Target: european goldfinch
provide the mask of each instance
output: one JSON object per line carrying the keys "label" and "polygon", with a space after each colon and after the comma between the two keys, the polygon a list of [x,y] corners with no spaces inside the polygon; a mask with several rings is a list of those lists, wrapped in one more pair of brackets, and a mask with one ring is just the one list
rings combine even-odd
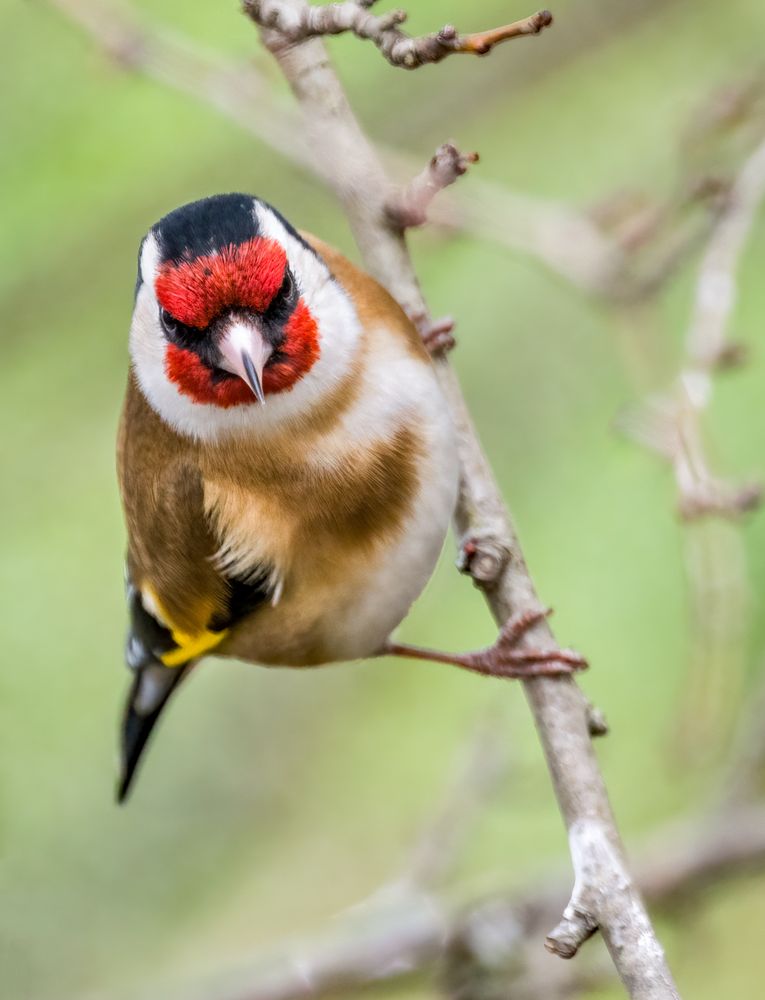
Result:
{"label": "european goldfinch", "polygon": [[176,209],[153,226],[141,244],[130,344],[131,367],[118,440],[118,472],[128,532],[127,591],[130,621],[125,660],[134,674],[123,723],[119,801],[124,799],[151,730],[173,690],[207,653],[269,665],[310,666],[391,652],[450,662],[481,672],[507,676],[567,672],[582,663],[574,653],[536,654],[512,649],[527,621],[511,623],[496,646],[474,654],[450,655],[396,645],[389,638],[433,572],[456,501],[458,473],[453,427],[430,358],[414,326],[386,290],[331,247],[297,230],[264,201],[241,193],[210,197]]}

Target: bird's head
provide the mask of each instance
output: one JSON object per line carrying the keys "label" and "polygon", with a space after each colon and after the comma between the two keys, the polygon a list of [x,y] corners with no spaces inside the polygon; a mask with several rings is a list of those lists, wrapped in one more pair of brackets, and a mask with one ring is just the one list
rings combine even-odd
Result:
{"label": "bird's head", "polygon": [[278,425],[291,416],[301,416],[338,384],[350,365],[358,335],[358,321],[348,296],[333,278],[326,264],[305,239],[272,207],[249,195],[226,193],[176,208],[152,227],[141,245],[135,307],[131,331],[131,355],[137,379],[153,408],[178,431],[203,439],[254,426]]}

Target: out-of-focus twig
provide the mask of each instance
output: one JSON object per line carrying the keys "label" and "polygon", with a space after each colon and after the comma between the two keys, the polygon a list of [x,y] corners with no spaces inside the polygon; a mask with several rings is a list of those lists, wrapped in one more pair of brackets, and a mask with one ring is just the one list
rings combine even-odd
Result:
{"label": "out-of-focus twig", "polygon": [[[525,889],[463,895],[455,900],[413,890],[351,912],[314,937],[295,941],[226,971],[199,978],[187,984],[155,984],[143,991],[130,991],[130,1000],[154,1000],[159,995],[170,1000],[317,1000],[326,996],[357,995],[360,988],[376,982],[395,980],[445,964],[448,971],[454,955],[464,977],[466,966],[492,970],[502,976],[503,996],[572,996],[583,986],[603,985],[614,974],[611,968],[599,962],[580,971],[573,965],[539,961],[538,938],[566,898],[565,879],[554,878],[541,886],[537,880]],[[670,826],[657,834],[635,863],[635,872],[641,889],[653,906],[664,911],[689,902],[718,882],[765,869],[765,807],[752,804],[738,807],[710,826],[708,818]],[[522,985],[527,988],[532,977],[536,991],[521,992]]]}
{"label": "out-of-focus twig", "polygon": [[735,487],[712,473],[703,442],[702,417],[712,401],[714,375],[721,369],[740,363],[743,356],[742,347],[728,338],[728,328],[736,296],[736,274],[740,256],[765,193],[765,144],[764,140],[749,157],[735,180],[703,256],[697,279],[692,318],[687,332],[685,361],[670,395],[658,397],[626,412],[619,420],[620,427],[633,438],[671,461],[678,490],[678,504],[681,515],[688,520],[711,514],[736,517],[760,505],[762,491],[759,483]]}
{"label": "out-of-focus twig", "polygon": [[[741,363],[745,356],[742,346],[729,338],[729,328],[736,297],[736,275],[746,240],[765,196],[765,141],[760,140],[723,196],[722,208],[700,263],[691,318],[685,340],[685,355],[671,391],[626,410],[616,422],[628,435],[666,460],[674,471],[680,516],[688,523],[716,517],[734,522],[760,505],[763,491],[759,483],[732,484],[712,471],[704,439],[704,418],[712,400],[715,379],[721,370]],[[711,754],[727,726],[742,683],[743,636],[749,603],[746,575],[746,555],[740,534],[732,527],[709,522],[690,525],[685,537],[686,569],[691,595],[691,655],[681,711],[675,726],[674,745],[685,754]]]}

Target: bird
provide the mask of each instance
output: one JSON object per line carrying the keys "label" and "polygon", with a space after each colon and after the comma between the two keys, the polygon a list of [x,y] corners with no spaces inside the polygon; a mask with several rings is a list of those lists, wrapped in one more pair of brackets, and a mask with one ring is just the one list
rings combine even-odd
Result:
{"label": "bird", "polygon": [[124,802],[156,722],[178,687],[207,655],[235,658],[265,666],[306,667],[389,654],[448,662],[480,673],[511,677],[569,673],[584,663],[573,651],[539,652],[517,649],[519,636],[545,611],[508,622],[493,646],[472,653],[450,654],[396,643],[392,636],[433,573],[457,501],[459,473],[455,431],[430,354],[413,322],[379,283],[322,240],[296,228],[269,203],[246,193],[213,195],[172,210],[152,226],[141,241],[129,342],[129,371],[117,442],[118,479],[127,530],[126,595],[129,623],[124,657],[132,676],[122,721],[117,799]]}

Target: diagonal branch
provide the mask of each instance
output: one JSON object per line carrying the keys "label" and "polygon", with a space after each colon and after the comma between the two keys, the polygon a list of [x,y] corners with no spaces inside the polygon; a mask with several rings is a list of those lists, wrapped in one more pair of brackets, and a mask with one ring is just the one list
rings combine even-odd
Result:
{"label": "diagonal branch", "polygon": [[[683,692],[683,704],[675,728],[675,747],[689,757],[712,752],[729,725],[739,696],[745,655],[744,640],[751,602],[748,590],[745,546],[735,524],[762,504],[763,489],[759,482],[730,482],[716,473],[710,461],[705,436],[705,422],[719,373],[745,360],[743,346],[731,339],[729,331],[737,294],[737,272],[746,241],[765,197],[765,140],[760,127],[758,142],[723,196],[718,219],[707,242],[697,274],[692,313],[685,339],[685,353],[670,389],[626,409],[617,420],[617,426],[635,441],[658,454],[671,468],[675,478],[678,513],[689,526],[684,538],[686,571],[691,595],[692,645]],[[735,525],[729,528],[698,521],[724,518]]]}
{"label": "diagonal branch", "polygon": [[215,108],[285,157],[311,172],[315,172],[311,150],[300,139],[297,117],[286,104],[277,99],[270,81],[252,65],[240,66],[223,60],[196,44],[159,24],[148,24],[130,8],[101,0],[48,0],[49,4],[83,31],[106,56],[125,71],[136,72]]}
{"label": "diagonal branch", "polygon": [[546,9],[504,26],[473,34],[460,35],[452,25],[446,25],[437,32],[419,37],[409,36],[398,27],[408,19],[405,11],[395,10],[384,15],[374,15],[366,9],[371,3],[345,2],[311,6],[303,2],[286,7],[278,0],[244,0],[244,10],[258,25],[278,31],[281,45],[295,44],[310,38],[351,32],[358,38],[372,41],[391,65],[407,69],[415,69],[426,64],[436,63],[453,54],[464,53],[479,55],[488,54],[496,45],[513,38],[537,34],[552,23],[552,14]]}
{"label": "diagonal branch", "polygon": [[[580,971],[567,962],[551,969],[537,940],[559,911],[566,894],[566,881],[555,873],[540,886],[538,878],[521,888],[496,888],[489,892],[467,886],[455,893],[437,892],[435,884],[459,851],[459,843],[433,844],[433,836],[439,841],[468,781],[467,810],[471,814],[497,773],[475,772],[483,749],[495,767],[502,752],[493,742],[500,716],[486,715],[445,800],[445,807],[425,834],[404,877],[384,886],[312,936],[287,942],[225,970],[219,970],[193,982],[161,983],[126,995],[132,1000],[154,1000],[158,994],[169,1000],[320,1000],[325,997],[356,996],[372,983],[392,982],[437,969],[449,996],[484,996],[460,988],[489,974],[502,983],[492,996],[569,998],[610,982],[612,969],[599,961]],[[711,809],[684,823],[671,822],[652,836],[636,858],[634,877],[651,905],[670,913],[704,896],[718,883],[765,871],[765,809],[759,793],[765,750],[761,721],[765,700],[765,683],[756,697],[739,745],[733,749]],[[480,784],[477,800],[473,779]]]}
{"label": "diagonal branch", "polygon": [[[575,885],[564,942],[554,931],[548,938],[548,947],[572,954],[598,925],[630,995],[639,1000],[665,1000],[679,996],[642,901],[625,865],[623,850],[588,731],[587,704],[572,678],[528,680],[524,686],[537,724],[557,798],[567,826],[575,872]],[[429,317],[401,231],[390,226],[385,209],[391,187],[376,153],[353,114],[321,41],[316,38],[294,46],[269,22],[260,25],[264,42],[273,52],[302,107],[306,129],[319,159],[332,165],[345,210],[368,270],[390,290],[411,317]],[[482,566],[480,583],[499,625],[515,614],[533,611],[540,604],[517,537],[469,415],[455,375],[442,357],[434,365],[455,422],[461,466],[461,493],[456,516],[457,532],[472,545],[473,557],[468,563]],[[547,621],[541,620],[525,634],[523,641],[542,650],[558,648]],[[283,0],[277,5],[291,14],[304,10],[303,0]]]}

